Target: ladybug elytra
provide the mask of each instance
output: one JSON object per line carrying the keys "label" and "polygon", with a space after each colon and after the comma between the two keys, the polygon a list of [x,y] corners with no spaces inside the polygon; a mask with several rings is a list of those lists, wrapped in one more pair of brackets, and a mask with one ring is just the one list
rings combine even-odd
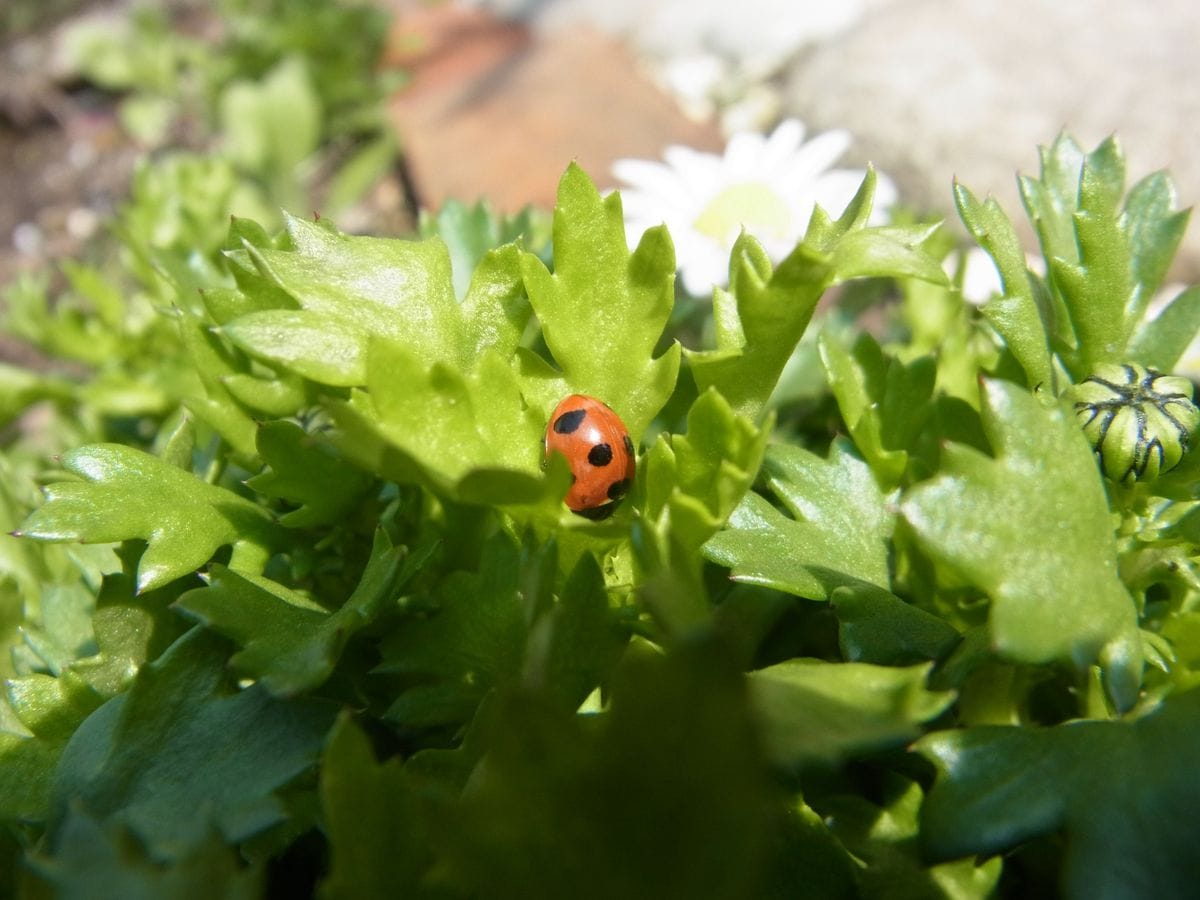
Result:
{"label": "ladybug elytra", "polygon": [[554,410],[547,425],[544,441],[546,459],[556,450],[567,458],[572,474],[572,483],[564,502],[573,512],[595,521],[610,516],[632,484],[636,466],[635,450],[627,429],[619,417],[606,403],[586,395],[572,394],[561,401]]}

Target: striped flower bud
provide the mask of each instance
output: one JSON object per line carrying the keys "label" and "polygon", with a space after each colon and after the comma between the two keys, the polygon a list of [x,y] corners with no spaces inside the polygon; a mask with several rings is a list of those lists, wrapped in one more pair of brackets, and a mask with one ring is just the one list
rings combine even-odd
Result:
{"label": "striped flower bud", "polygon": [[1192,434],[1200,422],[1200,410],[1193,401],[1193,386],[1187,378],[1166,375],[1131,364],[1102,364],[1085,380],[1069,389],[1067,396],[1072,402],[1085,434],[1096,451],[1105,477],[1128,485],[1136,481],[1150,481],[1176,466],[1187,451]]}

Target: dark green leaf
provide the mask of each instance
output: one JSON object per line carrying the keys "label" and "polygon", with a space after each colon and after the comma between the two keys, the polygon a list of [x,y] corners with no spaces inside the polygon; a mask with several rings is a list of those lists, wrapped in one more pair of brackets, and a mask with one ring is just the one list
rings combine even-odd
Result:
{"label": "dark green leaf", "polygon": [[1047,729],[990,726],[936,733],[923,739],[916,748],[937,766],[940,773],[922,811],[922,841],[936,860],[1000,853],[1030,838],[1063,829],[1067,835],[1063,889],[1068,897],[1187,897],[1200,879],[1200,861],[1192,850],[1193,819],[1200,792],[1192,763],[1200,754],[1200,690],[1169,698],[1157,712],[1132,722],[1076,722]]}
{"label": "dark green leaf", "polygon": [[418,676],[422,681],[403,692],[388,712],[388,718],[404,725],[417,727],[469,720],[481,698],[496,684],[514,680],[520,671],[525,647],[526,628],[525,611],[517,590],[519,575],[519,552],[511,540],[501,534],[487,541],[478,572],[456,571],[447,576],[437,590],[439,608],[427,618],[407,617],[383,643],[380,670]]}
{"label": "dark green leaf", "polygon": [[750,720],[742,678],[715,647],[702,644],[665,657],[652,653],[627,656],[614,679],[610,711],[597,720],[575,716],[526,694],[507,697],[487,740],[488,753],[473,775],[448,843],[451,869],[468,883],[463,886],[496,898],[560,897],[652,899],[668,897],[757,898],[776,808]]}
{"label": "dark green leaf", "polygon": [[228,847],[214,834],[208,835],[167,864],[149,854],[133,835],[119,823],[104,827],[79,807],[71,809],[58,834],[53,855],[36,859],[33,867],[40,879],[53,888],[55,896],[64,900],[189,900],[204,896],[217,896],[231,900],[251,900],[260,896],[261,871],[244,865],[235,850]]}
{"label": "dark green leaf", "polygon": [[285,820],[286,812],[275,792],[314,766],[334,712],[326,705],[304,700],[276,701],[260,685],[232,692],[222,686],[228,650],[225,640],[195,628],[139,673],[132,687],[91,714],[73,735],[62,756],[55,778],[56,833],[62,825],[70,802],[78,802],[104,826],[120,824],[138,837],[155,859],[182,858],[215,827],[228,842],[239,842]]}
{"label": "dark green leaf", "polygon": [[281,524],[295,528],[303,528],[339,522],[359,502],[374,482],[371,478],[339,457],[330,445],[293,422],[275,421],[260,426],[257,443],[259,453],[269,468],[246,481],[246,485],[266,496],[286,499],[300,507],[282,515],[279,520]]}
{"label": "dark green leaf", "polygon": [[215,566],[208,586],[190,591],[179,598],[176,605],[214,630],[236,641],[242,647],[230,660],[241,672],[260,681],[273,694],[286,697],[312,689],[325,681],[335,667],[348,640],[397,598],[398,591],[428,559],[433,545],[411,554],[403,547],[393,547],[382,528],[376,532],[373,553],[354,593],[332,614],[310,600],[261,576],[244,575]]}
{"label": "dark green leaf", "polygon": [[421,876],[432,860],[418,799],[398,756],[378,763],[368,740],[350,717],[343,714],[335,726],[322,758],[320,782],[324,819],[332,854],[330,870],[319,891],[325,899],[371,900],[396,897],[398,893],[418,893]]}

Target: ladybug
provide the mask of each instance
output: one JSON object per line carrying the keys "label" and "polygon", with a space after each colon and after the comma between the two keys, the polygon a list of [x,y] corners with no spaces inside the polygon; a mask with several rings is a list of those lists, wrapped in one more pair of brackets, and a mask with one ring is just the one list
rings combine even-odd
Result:
{"label": "ladybug", "polygon": [[547,425],[544,441],[545,458],[557,450],[567,458],[572,474],[572,485],[565,498],[566,505],[574,512],[589,519],[600,520],[610,516],[632,485],[636,466],[635,450],[627,429],[617,414],[606,404],[595,398],[579,394],[572,394],[563,399],[555,408]]}

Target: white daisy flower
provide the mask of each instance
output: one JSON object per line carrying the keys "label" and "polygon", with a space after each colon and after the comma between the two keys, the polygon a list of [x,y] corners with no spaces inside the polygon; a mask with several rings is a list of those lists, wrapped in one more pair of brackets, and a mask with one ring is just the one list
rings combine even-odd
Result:
{"label": "white daisy flower", "polygon": [[[628,186],[621,188],[628,240],[633,247],[646,229],[664,222],[674,241],[682,285],[691,295],[702,296],[727,283],[730,251],[742,228],[758,240],[775,263],[783,259],[803,236],[816,203],[835,216],[840,215],[861,184],[865,170],[830,168],[850,145],[850,133],[840,130],[827,131],[804,143],[805,127],[798,120],[784,120],[770,136],[743,131],[732,136],[722,156],[675,145],[664,150],[664,162],[629,159],[618,160],[613,167],[614,175]],[[896,200],[896,189],[887,177],[878,174],[872,221],[884,221],[886,208]]]}

